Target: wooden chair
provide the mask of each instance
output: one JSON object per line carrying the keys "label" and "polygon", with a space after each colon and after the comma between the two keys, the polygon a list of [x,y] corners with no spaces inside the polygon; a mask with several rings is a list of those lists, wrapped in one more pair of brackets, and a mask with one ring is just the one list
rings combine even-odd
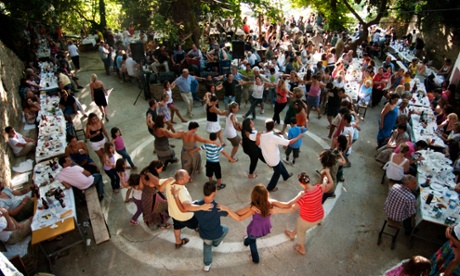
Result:
{"label": "wooden chair", "polygon": [[[384,234],[392,237],[391,250],[393,250],[395,246],[395,242],[400,230],[401,226],[401,222],[397,222],[389,218],[385,219],[385,220],[378,237],[377,245],[381,245],[380,244],[382,240],[382,237]],[[391,228],[393,232],[385,232],[385,229],[386,227]]]}

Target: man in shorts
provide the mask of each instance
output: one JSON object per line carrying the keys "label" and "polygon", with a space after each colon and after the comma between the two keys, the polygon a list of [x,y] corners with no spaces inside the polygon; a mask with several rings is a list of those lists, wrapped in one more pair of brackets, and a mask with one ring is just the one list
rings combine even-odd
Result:
{"label": "man in shorts", "polygon": [[[189,242],[188,238],[181,239],[181,229],[185,228],[185,227],[196,230],[198,229],[198,222],[194,215],[193,211],[207,211],[213,208],[213,204],[196,205],[192,203],[192,199],[185,185],[189,182],[190,176],[186,170],[180,169],[175,174],[175,182],[171,184],[167,184],[165,188],[165,193],[168,203],[168,211],[173,220],[174,228],[174,233],[176,241],[175,244],[175,248],[177,249]],[[173,196],[172,189],[179,190]],[[176,204],[175,198],[178,198],[180,205]]]}

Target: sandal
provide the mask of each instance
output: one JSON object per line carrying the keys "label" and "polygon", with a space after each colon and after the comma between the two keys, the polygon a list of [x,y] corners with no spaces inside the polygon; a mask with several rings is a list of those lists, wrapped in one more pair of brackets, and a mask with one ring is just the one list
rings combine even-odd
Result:
{"label": "sandal", "polygon": [[[237,159],[236,157],[233,161],[233,163],[235,163],[239,161],[238,157]],[[230,163],[230,160],[229,161]]]}
{"label": "sandal", "polygon": [[130,222],[131,225],[138,225],[138,222],[131,219]]}
{"label": "sandal", "polygon": [[258,177],[258,175],[256,174],[248,174],[248,178],[250,179]]}
{"label": "sandal", "polygon": [[170,121],[172,125],[173,124],[177,124],[178,123],[174,121]]}
{"label": "sandal", "polygon": [[185,239],[181,239],[181,243],[179,244],[175,244],[175,248],[178,249],[182,247],[183,245],[187,244],[190,240],[187,238],[183,238]]}

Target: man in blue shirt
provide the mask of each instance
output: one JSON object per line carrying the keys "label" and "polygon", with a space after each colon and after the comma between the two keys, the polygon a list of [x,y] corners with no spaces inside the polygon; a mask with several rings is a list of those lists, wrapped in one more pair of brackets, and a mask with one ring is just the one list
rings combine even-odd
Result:
{"label": "man in blue shirt", "polygon": [[197,80],[197,77],[189,75],[189,70],[187,69],[183,69],[182,72],[181,76],[180,76],[174,81],[172,85],[174,85],[174,84],[179,88],[181,96],[186,105],[187,109],[187,116],[190,118],[194,117],[193,116],[192,112],[193,104],[193,99],[191,91],[191,84],[193,79]]}
{"label": "man in blue shirt", "polygon": [[[203,255],[204,271],[209,272],[212,262],[212,246],[216,247],[220,245],[228,232],[228,227],[224,225],[221,225],[220,217],[224,217],[229,216],[227,212],[218,210],[217,204],[214,200],[217,190],[217,184],[215,181],[205,182],[203,189],[204,195],[204,199],[199,201],[195,201],[194,205],[212,204],[213,208],[209,211],[196,211],[195,216],[199,223],[199,234],[203,241]],[[178,199],[177,194],[179,190],[171,189],[177,204],[180,205],[180,201]]]}

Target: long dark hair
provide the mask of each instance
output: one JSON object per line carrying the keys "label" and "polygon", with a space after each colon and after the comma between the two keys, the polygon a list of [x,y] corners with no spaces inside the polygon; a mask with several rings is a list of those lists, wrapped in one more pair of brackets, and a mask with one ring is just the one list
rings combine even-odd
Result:
{"label": "long dark hair", "polygon": [[122,166],[125,164],[126,160],[127,159],[121,158],[120,158],[116,160],[115,166],[115,170],[118,172],[124,172],[125,170],[126,169]]}
{"label": "long dark hair", "polygon": [[115,139],[116,137],[116,132],[120,131],[120,136],[122,136],[120,129],[116,127],[113,127],[111,130],[111,135],[112,139]]}
{"label": "long dark hair", "polygon": [[[152,160],[148,166],[141,170],[140,174],[142,175],[146,173],[146,172],[150,172],[153,175],[159,178],[159,174],[157,170],[158,169],[164,166],[163,162],[156,160],[153,161]],[[149,179],[147,175],[145,175],[145,179],[148,180],[150,180]]]}
{"label": "long dark hair", "polygon": [[155,130],[159,128],[163,128],[165,124],[164,121],[164,117],[165,119],[164,115],[160,115],[160,114],[155,118],[154,125],[153,129]]}
{"label": "long dark hair", "polygon": [[251,119],[249,118],[245,118],[242,123],[242,134],[244,135],[245,132],[247,132],[251,133],[252,131],[252,129],[250,125],[251,121]]}

